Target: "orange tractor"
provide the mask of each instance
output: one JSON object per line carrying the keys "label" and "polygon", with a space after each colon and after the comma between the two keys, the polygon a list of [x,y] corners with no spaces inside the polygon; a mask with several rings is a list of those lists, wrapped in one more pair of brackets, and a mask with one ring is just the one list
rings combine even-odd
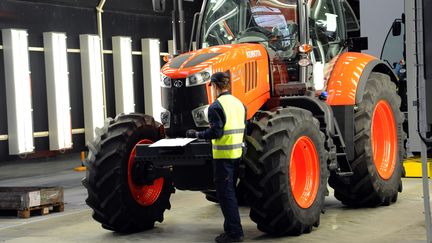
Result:
{"label": "orange tractor", "polygon": [[231,82],[232,94],[240,99],[247,108],[248,124],[245,139],[245,149],[237,185],[237,196],[251,207],[250,216],[261,231],[274,235],[307,233],[319,225],[320,215],[324,208],[324,197],[328,195],[327,182],[334,190],[335,197],[346,205],[355,207],[388,205],[396,201],[402,185],[404,146],[403,117],[399,109],[401,101],[396,89],[397,78],[385,63],[373,57],[349,50],[360,48],[363,38],[348,38],[347,33],[358,30],[358,23],[347,1],[330,0],[205,0],[199,17],[196,39],[200,49],[179,55],[167,62],[161,71],[162,113],[160,123],[145,114],[123,114],[107,121],[106,126],[98,131],[98,138],[89,145],[88,170],[83,183],[88,191],[87,204],[94,210],[93,217],[107,229],[120,232],[130,232],[153,228],[155,221],[162,222],[164,211],[170,208],[170,196],[176,189],[204,191],[210,199],[213,191],[211,145],[209,141],[196,140],[184,146],[165,147],[149,145],[162,139],[183,137],[187,129],[201,130],[208,127],[207,108],[215,99],[208,85],[211,74],[220,71],[229,72]]}

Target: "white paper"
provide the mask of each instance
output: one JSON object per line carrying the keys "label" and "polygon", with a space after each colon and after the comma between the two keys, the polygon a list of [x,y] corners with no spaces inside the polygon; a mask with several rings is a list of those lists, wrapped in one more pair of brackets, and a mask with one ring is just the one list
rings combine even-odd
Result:
{"label": "white paper", "polygon": [[326,13],[327,21],[326,20],[327,24],[327,31],[334,32],[337,30],[337,19],[338,15],[332,14],[330,13]]}
{"label": "white paper", "polygon": [[173,147],[184,146],[197,139],[195,138],[176,138],[172,139],[162,139],[148,146],[151,147]]}
{"label": "white paper", "polygon": [[316,90],[323,90],[324,88],[324,64],[321,62],[317,62],[313,64],[313,70],[314,86]]}
{"label": "white paper", "polygon": [[40,206],[41,202],[41,200],[40,191],[33,191],[28,193],[29,197],[29,207]]}

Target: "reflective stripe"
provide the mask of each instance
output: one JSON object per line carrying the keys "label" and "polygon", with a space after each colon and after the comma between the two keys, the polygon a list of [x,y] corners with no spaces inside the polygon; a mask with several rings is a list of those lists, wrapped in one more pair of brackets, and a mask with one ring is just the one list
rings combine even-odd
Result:
{"label": "reflective stripe", "polygon": [[242,144],[235,144],[233,145],[212,145],[212,148],[216,150],[230,150],[242,148]]}
{"label": "reflective stripe", "polygon": [[243,134],[244,133],[244,129],[233,129],[229,130],[225,130],[223,131],[223,135],[239,134]]}

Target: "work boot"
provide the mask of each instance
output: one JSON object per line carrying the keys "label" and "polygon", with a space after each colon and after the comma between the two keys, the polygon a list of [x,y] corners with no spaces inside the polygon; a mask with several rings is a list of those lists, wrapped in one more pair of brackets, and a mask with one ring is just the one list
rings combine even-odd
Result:
{"label": "work boot", "polygon": [[215,238],[215,240],[217,243],[221,243],[238,242],[242,242],[243,240],[243,236],[233,237],[226,233],[223,233],[221,234]]}

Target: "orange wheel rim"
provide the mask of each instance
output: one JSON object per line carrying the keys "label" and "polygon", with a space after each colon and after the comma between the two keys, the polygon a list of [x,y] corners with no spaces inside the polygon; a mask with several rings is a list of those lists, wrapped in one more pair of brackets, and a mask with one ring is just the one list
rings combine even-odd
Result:
{"label": "orange wheel rim", "polygon": [[302,208],[309,208],[313,203],[317,195],[320,182],[320,168],[318,154],[315,146],[312,140],[306,136],[301,136],[295,143],[291,154],[289,171],[290,175],[290,182],[292,193],[297,204]]}
{"label": "orange wheel rim", "polygon": [[397,146],[398,142],[397,135],[395,120],[393,114],[393,112],[389,104],[385,100],[380,100],[377,104],[374,110],[373,115],[371,128],[372,146],[373,159],[378,173],[380,177],[386,180],[392,176],[395,169],[396,163]]}
{"label": "orange wheel rim", "polygon": [[[136,202],[144,206],[149,206],[153,204],[158,198],[161,192],[163,187],[164,179],[162,178],[155,179],[152,185],[137,185],[133,182],[132,177],[132,171],[134,163],[134,159],[136,154],[136,144],[130,154],[128,162],[128,183],[130,191],[132,195]],[[149,144],[153,143],[151,140],[145,139],[138,142],[137,144]]]}

